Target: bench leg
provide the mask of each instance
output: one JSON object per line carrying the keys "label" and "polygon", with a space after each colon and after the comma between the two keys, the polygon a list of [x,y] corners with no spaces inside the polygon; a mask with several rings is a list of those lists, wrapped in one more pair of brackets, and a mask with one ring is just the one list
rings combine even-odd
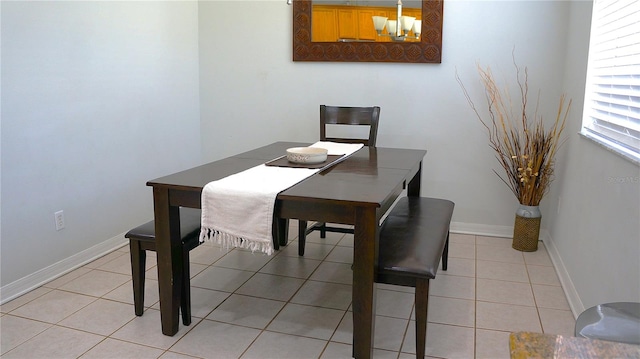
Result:
{"label": "bench leg", "polygon": [[448,255],[449,237],[449,233],[448,231],[443,252],[442,259],[442,269],[446,271],[448,266]]}
{"label": "bench leg", "polygon": [[416,328],[416,358],[423,359],[425,355],[426,340],[427,322],[428,301],[429,289],[429,279],[419,279],[416,281],[415,296],[415,306]]}
{"label": "bench leg", "polygon": [[144,299],[145,277],[146,251],[141,249],[140,241],[132,239],[130,239],[130,251],[132,275],[133,291],[135,315],[142,316],[144,309]]}
{"label": "bench leg", "polygon": [[183,248],[183,275],[181,291],[181,300],[180,302],[183,324],[188,327],[191,323],[191,311],[190,288],[190,270],[189,255],[189,251]]}

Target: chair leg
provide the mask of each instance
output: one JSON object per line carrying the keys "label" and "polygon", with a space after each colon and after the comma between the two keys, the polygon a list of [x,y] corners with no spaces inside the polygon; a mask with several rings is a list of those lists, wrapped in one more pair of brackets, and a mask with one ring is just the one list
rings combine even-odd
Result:
{"label": "chair leg", "polygon": [[146,251],[141,249],[140,241],[134,239],[130,239],[130,251],[132,276],[134,303],[135,314],[142,317],[144,309],[144,299],[145,277]]}
{"label": "chair leg", "polygon": [[189,251],[183,249],[183,274],[181,290],[181,300],[180,302],[183,324],[188,327],[191,323],[191,311],[190,288],[190,272],[189,255]]}
{"label": "chair leg", "polygon": [[324,222],[320,224],[320,238],[326,238],[326,222],[325,224]]}
{"label": "chair leg", "polygon": [[427,323],[428,300],[429,290],[429,279],[416,279],[415,298],[415,306],[416,328],[416,358],[423,359],[425,355]]}
{"label": "chair leg", "polygon": [[445,240],[445,244],[442,256],[442,269],[446,271],[448,266],[448,253],[449,237],[449,233],[448,231],[446,242]]}
{"label": "chair leg", "polygon": [[298,238],[299,246],[298,250],[299,256],[304,256],[305,247],[306,241],[307,221],[299,220],[298,229]]}

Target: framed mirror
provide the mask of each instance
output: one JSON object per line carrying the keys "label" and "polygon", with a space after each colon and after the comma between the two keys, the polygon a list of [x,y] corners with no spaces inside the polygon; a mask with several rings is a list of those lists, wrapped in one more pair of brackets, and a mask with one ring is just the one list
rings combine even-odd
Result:
{"label": "framed mirror", "polygon": [[422,16],[421,32],[419,41],[387,42],[368,41],[312,42],[312,20],[313,0],[293,0],[293,61],[360,62],[390,62],[413,63],[440,63],[442,47],[443,0],[422,0],[421,16]]}

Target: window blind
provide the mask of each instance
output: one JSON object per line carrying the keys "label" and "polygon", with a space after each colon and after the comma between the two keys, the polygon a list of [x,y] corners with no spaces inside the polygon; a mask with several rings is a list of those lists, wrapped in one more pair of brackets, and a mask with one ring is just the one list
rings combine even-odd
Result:
{"label": "window blind", "polygon": [[588,65],[583,122],[583,134],[592,137],[609,147],[636,160],[640,160],[640,0],[595,0],[594,2]]}

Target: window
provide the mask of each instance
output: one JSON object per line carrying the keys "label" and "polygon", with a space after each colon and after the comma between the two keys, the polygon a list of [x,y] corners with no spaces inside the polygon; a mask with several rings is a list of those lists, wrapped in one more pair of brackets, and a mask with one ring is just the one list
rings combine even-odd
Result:
{"label": "window", "polygon": [[635,162],[640,164],[640,0],[594,0],[584,109],[582,134],[625,156]]}

